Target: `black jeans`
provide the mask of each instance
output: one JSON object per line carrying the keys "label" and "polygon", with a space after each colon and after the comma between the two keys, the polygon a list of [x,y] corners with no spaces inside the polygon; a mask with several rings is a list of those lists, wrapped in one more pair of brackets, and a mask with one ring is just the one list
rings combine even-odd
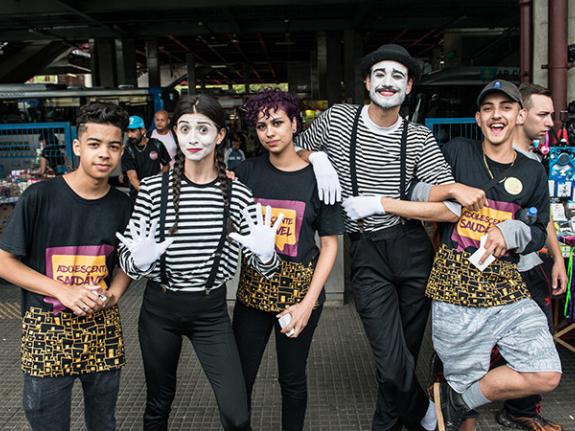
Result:
{"label": "black jeans", "polygon": [[428,397],[417,381],[415,372],[417,359],[429,314],[430,302],[424,295],[427,281],[433,261],[434,250],[428,237],[420,223],[409,222],[404,225],[399,225],[370,234],[353,235],[350,247],[352,274],[352,285],[355,303],[375,358],[378,395],[372,426],[372,430],[388,430],[399,431],[404,426],[411,430],[417,430],[429,404]]}
{"label": "black jeans", "polygon": [[84,417],[87,431],[114,431],[116,427],[115,412],[120,380],[120,369],[103,372],[95,372],[78,376],[47,377],[41,378],[24,374],[23,405],[26,417],[33,431],[69,431],[70,424],[72,388],[76,379],[80,380],[84,394]]}
{"label": "black jeans", "polygon": [[282,396],[282,431],[299,431],[303,429],[307,404],[307,386],[306,365],[312,339],[322,311],[322,307],[313,310],[307,325],[297,338],[290,338],[280,332],[281,328],[275,313],[266,312],[247,307],[236,300],[233,321],[233,326],[240,354],[248,396],[248,401],[251,409],[251,398],[252,390],[265,348],[273,328],[275,333],[279,380]]}
{"label": "black jeans", "polygon": [[225,286],[212,290],[210,294],[165,291],[148,283],[144,296],[139,322],[139,335],[147,386],[147,398],[144,416],[144,430],[168,430],[168,419],[176,389],[177,371],[183,336],[189,338],[200,362],[214,391],[220,413],[220,419],[225,430],[250,430],[245,386],[236,344],[227,310],[225,295]]}
{"label": "black jeans", "polygon": [[[553,334],[552,325],[552,319],[549,282],[544,271],[543,265],[538,265],[530,270],[521,273],[533,300],[537,303],[545,314],[548,320],[550,331]],[[539,411],[539,406],[541,399],[541,395],[532,395],[527,397],[505,401],[504,408],[514,416],[527,417],[533,417],[537,415]]]}

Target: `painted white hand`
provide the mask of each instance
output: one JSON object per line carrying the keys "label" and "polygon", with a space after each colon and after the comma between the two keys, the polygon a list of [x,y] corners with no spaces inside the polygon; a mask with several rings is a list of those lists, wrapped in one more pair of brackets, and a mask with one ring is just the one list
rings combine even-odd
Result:
{"label": "painted white hand", "polygon": [[373,215],[380,214],[385,214],[384,208],[381,202],[381,196],[359,196],[357,197],[351,197],[344,200],[342,206],[350,219],[355,220],[364,218]]}
{"label": "painted white hand", "polygon": [[256,218],[255,223],[247,208],[242,209],[243,215],[247,222],[249,227],[249,235],[240,235],[236,232],[229,234],[230,238],[242,245],[256,255],[262,262],[267,263],[273,258],[275,251],[275,239],[276,233],[284,218],[283,212],[278,216],[272,227],[271,222],[271,215],[272,211],[270,206],[266,206],[265,213],[265,220],[264,218],[261,204],[256,204]]}
{"label": "painted white hand", "polygon": [[155,237],[157,229],[157,222],[153,221],[148,234],[146,232],[146,222],[142,216],[138,227],[132,219],[128,227],[132,238],[128,239],[118,232],[116,234],[117,238],[127,247],[131,254],[135,265],[139,270],[144,271],[148,270],[160,257],[174,241],[173,237],[156,244]]}
{"label": "painted white hand", "polygon": [[324,152],[312,152],[309,156],[309,160],[313,167],[318,187],[318,192],[320,200],[327,204],[332,205],[341,200],[341,188],[338,175],[328,158],[327,154]]}

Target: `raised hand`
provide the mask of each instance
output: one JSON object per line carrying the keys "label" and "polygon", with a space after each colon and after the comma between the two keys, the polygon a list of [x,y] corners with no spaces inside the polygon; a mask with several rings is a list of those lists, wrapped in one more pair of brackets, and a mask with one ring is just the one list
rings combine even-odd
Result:
{"label": "raised hand", "polygon": [[242,210],[243,215],[248,224],[249,232],[247,235],[240,235],[235,232],[229,235],[231,239],[237,242],[257,256],[263,263],[268,262],[273,258],[275,251],[275,239],[276,233],[284,218],[283,212],[278,216],[272,227],[271,222],[271,215],[272,211],[270,206],[266,206],[265,219],[264,218],[261,204],[256,204],[256,218],[255,223],[247,207]]}
{"label": "raised hand", "polygon": [[146,233],[146,223],[145,218],[141,217],[138,228],[133,220],[129,224],[130,233],[132,238],[128,239],[118,232],[116,234],[117,238],[127,247],[131,254],[135,266],[142,271],[146,271],[154,264],[173,242],[175,238],[169,238],[157,244],[155,238],[157,227],[157,222],[153,221],[148,233]]}

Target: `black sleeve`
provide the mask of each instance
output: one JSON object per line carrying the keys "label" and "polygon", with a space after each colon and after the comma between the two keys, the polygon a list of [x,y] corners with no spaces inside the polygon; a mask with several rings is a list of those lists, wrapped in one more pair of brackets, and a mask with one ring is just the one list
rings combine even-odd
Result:
{"label": "black sleeve", "polygon": [[130,170],[137,170],[136,165],[135,159],[132,156],[128,148],[126,147],[122,156],[121,165],[122,172],[126,172]]}
{"label": "black sleeve", "polygon": [[34,214],[36,213],[37,195],[33,190],[27,190],[20,198],[15,207],[8,224],[5,226],[3,234],[0,240],[0,249],[17,256],[26,256],[30,250],[31,244],[31,227],[35,225]]}
{"label": "black sleeve", "polygon": [[531,240],[522,252],[521,254],[527,254],[538,251],[544,247],[547,237],[547,227],[549,220],[549,213],[550,203],[547,178],[544,169],[540,164],[538,171],[538,177],[534,192],[527,205],[527,207],[537,207],[537,218],[535,222],[529,226],[531,233]]}
{"label": "black sleeve", "polygon": [[158,147],[160,155],[160,161],[162,165],[166,165],[170,163],[171,159],[171,158],[165,146],[161,141],[157,140]]}
{"label": "black sleeve", "polygon": [[326,205],[322,202],[320,202],[319,214],[315,222],[314,227],[320,237],[325,236],[342,235],[345,231],[345,229],[343,220],[342,209],[339,203],[332,205]]}

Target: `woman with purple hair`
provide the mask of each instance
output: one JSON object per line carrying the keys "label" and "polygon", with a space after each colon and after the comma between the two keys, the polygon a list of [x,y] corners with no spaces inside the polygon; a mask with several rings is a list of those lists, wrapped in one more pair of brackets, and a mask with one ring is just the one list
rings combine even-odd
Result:
{"label": "woman with purple hair", "polygon": [[[272,211],[272,223],[282,212],[285,217],[276,234],[276,251],[280,258],[280,269],[273,278],[265,279],[244,262],[242,268],[234,313],[233,326],[239,350],[249,400],[260,363],[272,330],[275,331],[279,378],[282,394],[282,430],[303,430],[307,401],[306,363],[314,332],[319,320],[325,296],[323,287],[333,267],[337,253],[337,235],[342,234],[344,229],[340,206],[325,205],[319,200],[313,167],[299,157],[295,151],[293,138],[302,125],[296,97],[282,91],[267,89],[250,98],[244,107],[246,121],[256,129],[258,138],[266,152],[260,156],[243,162],[235,171],[238,178],[252,190],[255,200]],[[315,241],[316,231],[320,238],[320,248]]]}

